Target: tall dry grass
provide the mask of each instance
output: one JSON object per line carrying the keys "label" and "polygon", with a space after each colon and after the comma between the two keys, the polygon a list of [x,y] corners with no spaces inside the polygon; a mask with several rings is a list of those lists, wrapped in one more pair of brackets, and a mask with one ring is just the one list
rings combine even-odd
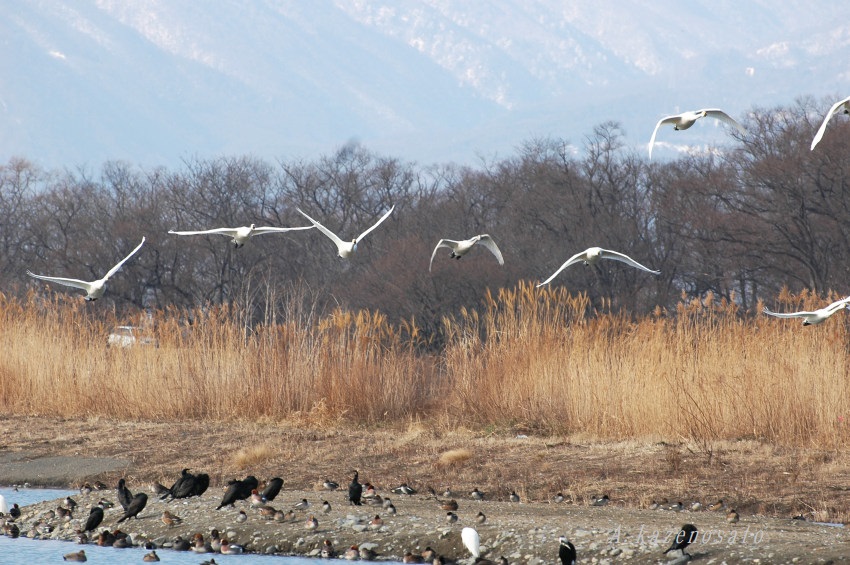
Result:
{"label": "tall dry grass", "polygon": [[[491,426],[554,433],[582,433],[601,438],[651,437],[696,440],[708,448],[717,440],[752,438],[787,444],[829,447],[846,444],[850,435],[848,326],[842,313],[818,327],[739,312],[736,303],[708,298],[681,301],[674,312],[661,311],[637,320],[609,311],[607,305],[593,307],[586,296],[524,284],[487,297],[480,310],[465,310],[443,321],[444,348],[425,352],[415,323],[391,324],[379,313],[337,310],[323,317],[300,315],[296,307],[275,314],[273,323],[249,328],[245,314],[226,307],[154,313],[151,330],[160,347],[106,348],[108,328],[119,322],[91,305],[61,294],[49,300],[32,295],[23,303],[0,296],[0,403],[7,412],[143,419],[255,419],[299,420],[315,426],[337,423],[374,425],[423,419],[444,425]],[[820,307],[830,298],[784,293],[772,307],[791,309]]]}

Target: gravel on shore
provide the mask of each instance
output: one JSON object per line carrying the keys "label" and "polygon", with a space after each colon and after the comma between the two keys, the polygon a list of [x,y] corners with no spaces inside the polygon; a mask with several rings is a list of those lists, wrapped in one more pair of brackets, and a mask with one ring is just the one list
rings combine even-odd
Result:
{"label": "gravel on shore", "polygon": [[[474,501],[465,493],[456,493],[458,521],[449,523],[439,497],[417,494],[408,496],[388,494],[398,513],[392,516],[381,506],[349,506],[344,487],[334,492],[285,490],[269,504],[285,512],[304,498],[311,502],[307,511],[296,511],[293,519],[282,522],[267,518],[245,500],[216,511],[224,489],[213,487],[200,497],[162,502],[147,486],[129,485],[134,492],[147,492],[150,500],[138,518],[116,523],[123,514],[114,490],[93,491],[73,497],[79,505],[71,518],[45,517],[62,505],[63,498],[25,507],[17,523],[22,536],[75,541],[91,507],[104,498],[116,506],[106,510],[103,522],[89,537],[95,540],[97,532],[120,529],[130,535],[133,545],[153,544],[158,548],[170,548],[178,536],[189,541],[198,532],[206,539],[214,528],[249,552],[288,555],[319,556],[323,542],[329,539],[341,556],[352,545],[374,549],[379,560],[401,561],[407,551],[418,554],[428,547],[453,560],[472,561],[459,536],[462,528],[469,525],[479,532],[484,557],[495,560],[504,555],[510,563],[537,564],[558,562],[558,538],[565,534],[577,548],[580,563],[674,563],[688,560],[677,551],[662,555],[683,523],[694,523],[702,536],[687,549],[695,561],[707,563],[822,563],[850,561],[850,535],[845,527],[796,520],[748,516],[733,524],[726,521],[726,512],[625,508],[613,503],[601,507],[541,502]],[[180,524],[168,526],[160,519],[165,509],[182,519]],[[311,514],[320,521],[316,531],[307,530],[304,523]],[[369,523],[378,514],[384,525],[373,527]],[[321,512],[324,499],[332,505],[328,514]],[[475,518],[482,511],[487,521],[480,525]],[[248,518],[240,522],[237,518],[242,510]]]}

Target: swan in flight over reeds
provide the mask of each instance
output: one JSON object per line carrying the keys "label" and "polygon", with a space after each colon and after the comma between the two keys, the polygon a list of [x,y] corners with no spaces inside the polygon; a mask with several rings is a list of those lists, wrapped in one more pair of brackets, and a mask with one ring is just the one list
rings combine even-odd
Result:
{"label": "swan in flight over reeds", "polygon": [[632,259],[626,255],[615,251],[603,249],[599,247],[592,247],[573,256],[569,259],[553,274],[545,281],[537,285],[537,287],[544,286],[550,282],[565,269],[570,266],[577,263],[582,262],[586,265],[591,265],[595,264],[601,259],[610,259],[619,261],[641,270],[657,275],[660,274],[660,271],[650,269]]}
{"label": "swan in flight over reeds", "polygon": [[448,239],[441,239],[433,251],[429,266],[429,272],[438,249],[442,247],[451,249],[450,257],[459,259],[467,253],[477,243],[482,245],[491,251],[498,261],[500,265],[504,265],[503,257],[498,247],[493,239],[487,234],[481,234],[469,239],[461,241],[457,241]]}
{"label": "swan in flight over reeds", "polygon": [[837,312],[850,306],[850,296],[849,296],[832,303],[825,307],[814,311],[804,311],[789,313],[779,313],[771,311],[766,307],[763,308],[763,312],[768,315],[780,318],[803,318],[803,326],[820,324]]}
{"label": "swan in flight over reeds", "polygon": [[256,227],[254,223],[249,226],[245,226],[234,228],[218,228],[206,230],[194,231],[177,231],[171,230],[167,233],[184,236],[189,235],[219,234],[232,238],[232,242],[236,248],[241,248],[251,237],[271,233],[280,233],[298,230],[312,229],[313,226],[293,227],[288,228],[280,227]]}
{"label": "swan in flight over reeds", "polygon": [[811,145],[811,150],[814,150],[815,147],[819,142],[823,136],[828,123],[832,116],[840,112],[846,114],[850,114],[850,97],[848,97],[835,103],[827,113],[823,122],[816,134]]}
{"label": "swan in flight over reeds", "polygon": [[394,206],[392,206],[377,222],[350,242],[341,240],[337,235],[299,209],[296,209],[304,216],[319,230],[329,238],[336,244],[338,251],[338,255],[343,258],[348,258],[356,251],[357,245],[362,239],[382,223],[394,210]]}
{"label": "swan in flight over reeds", "polygon": [[690,111],[679,114],[666,117],[658,121],[652,134],[649,144],[649,157],[651,160],[652,151],[658,130],[662,125],[669,124],[673,125],[674,130],[685,130],[691,127],[695,123],[697,119],[705,117],[712,117],[734,127],[743,134],[747,133],[745,129],[735,120],[723,111],[719,109],[703,109],[695,111]]}
{"label": "swan in flight over reeds", "polygon": [[142,246],[145,242],[145,237],[143,237],[139,245],[128,255],[108,271],[104,277],[98,280],[90,282],[76,279],[38,275],[28,270],[25,272],[30,276],[39,279],[84,290],[86,293],[85,300],[89,301],[93,301],[102,297],[105,291],[105,285],[111,276],[118,272],[125,262],[133,256]]}

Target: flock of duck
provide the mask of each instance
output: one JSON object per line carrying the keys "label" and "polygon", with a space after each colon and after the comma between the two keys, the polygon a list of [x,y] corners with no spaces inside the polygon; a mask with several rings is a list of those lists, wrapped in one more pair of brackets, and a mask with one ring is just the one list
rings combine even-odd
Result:
{"label": "flock of duck", "polygon": [[[143,562],[159,562],[160,558],[155,551],[163,547],[202,554],[220,553],[226,555],[240,554],[248,550],[230,540],[214,527],[206,538],[202,533],[194,533],[189,540],[178,535],[170,542],[159,546],[149,538],[134,539],[119,529],[102,528],[107,511],[116,504],[102,497],[98,502],[90,506],[88,516],[74,529],[78,544],[95,543],[100,546],[123,548],[141,546],[152,551],[143,557]],[[318,510],[311,514],[312,504],[305,498],[286,511],[272,506],[285,484],[282,478],[276,477],[267,481],[261,491],[256,477],[249,475],[243,479],[229,481],[216,511],[226,507],[235,508],[236,502],[245,501],[243,507],[270,521],[291,523],[301,521],[308,531],[318,530],[317,512],[327,515],[333,510],[326,499]],[[209,477],[206,473],[194,474],[185,468],[170,488],[155,482],[151,491],[163,501],[203,496],[209,485]],[[360,483],[359,472],[355,470],[347,491],[346,500],[350,506],[372,506],[389,515],[396,515],[396,509],[388,496],[381,496],[370,482]],[[23,534],[34,539],[50,533],[59,524],[71,523],[80,505],[69,495],[56,509],[41,513]],[[115,488],[117,504],[122,508],[114,526],[128,519],[145,519],[151,516],[139,516],[147,507],[148,495],[142,492],[132,493],[122,477]],[[337,551],[329,539],[325,539],[317,553],[320,557],[372,561],[381,558],[368,544],[350,546],[345,551]],[[460,532],[461,542],[471,555],[474,565],[509,565],[505,556],[492,560],[483,557],[479,533],[474,527],[466,526]],[[455,565],[456,561],[427,547],[419,553],[406,552],[401,561],[408,564]],[[10,509],[0,496],[0,514],[3,518],[4,534],[18,538],[22,533],[16,521],[22,518],[21,509],[16,505]],[[665,552],[681,551],[683,557],[688,556],[685,549],[698,538],[697,527],[686,523]],[[441,509],[447,511],[446,522],[456,524],[458,504],[455,493],[447,489],[441,500],[432,488],[426,498],[435,500]],[[576,565],[577,549],[566,536],[559,536],[557,553],[562,565]],[[166,508],[158,517],[168,529],[182,524],[183,518]],[[418,492],[403,482],[391,490],[392,494],[407,497]],[[88,560],[84,549],[64,554],[64,561],[83,562]],[[86,482],[80,489],[81,494],[88,495],[97,490],[108,491],[106,484],[98,482],[93,486]],[[369,530],[381,530],[385,522],[377,513],[367,526]],[[485,499],[485,494],[476,488],[468,494],[471,499],[480,502]],[[322,487],[327,491],[336,491],[341,486],[332,480],[325,480]],[[236,522],[244,522],[249,518],[245,510],[238,510]],[[483,512],[479,512],[474,521],[480,525],[488,521]],[[594,500],[593,506],[607,505],[608,496]],[[520,497],[513,490],[508,499],[512,503],[520,503]],[[563,496],[559,493],[553,500],[563,502]],[[201,565],[216,565],[212,558]]]}

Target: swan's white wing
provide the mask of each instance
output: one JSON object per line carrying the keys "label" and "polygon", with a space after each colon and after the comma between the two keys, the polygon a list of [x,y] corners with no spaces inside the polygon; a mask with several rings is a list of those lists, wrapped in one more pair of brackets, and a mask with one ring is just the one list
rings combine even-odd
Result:
{"label": "swan's white wing", "polygon": [[26,273],[31,277],[51,282],[84,290],[88,293],[92,287],[92,283],[76,279],[38,275],[31,272],[27,269]]}
{"label": "swan's white wing", "polygon": [[377,222],[361,234],[356,239],[357,242],[360,242],[363,238],[377,227],[392,213],[394,209],[394,204]]}
{"label": "swan's white wing", "polygon": [[144,236],[139,245],[129,254],[122,260],[108,271],[105,276],[101,280],[105,281],[107,280],[119,270],[125,262],[129,259],[142,247],[145,242],[146,238]]}
{"label": "swan's white wing", "polygon": [[763,313],[772,316],[780,318],[807,318],[812,317],[817,315],[817,312],[803,311],[791,313],[780,313],[771,311],[766,307],[763,308]]}
{"label": "swan's white wing", "polygon": [[660,274],[660,271],[650,269],[634,260],[624,254],[615,251],[603,249],[600,256],[603,258],[615,260],[622,262],[639,269],[656,275]]}
{"label": "swan's white wing", "polygon": [[834,104],[827,113],[822,124],[821,125],[814,138],[811,145],[811,149],[812,151],[822,138],[828,123],[833,115],[847,102],[850,101],[850,96]]}
{"label": "swan's white wing", "polygon": [[586,250],[576,254],[569,259],[553,274],[549,278],[543,282],[538,284],[537,287],[540,287],[545,285],[552,281],[558,274],[566,268],[574,264],[585,260]]}
{"label": "swan's white wing", "polygon": [[498,247],[493,239],[487,234],[482,234],[478,242],[483,245],[492,252],[497,259],[500,265],[504,265],[503,257]]}
{"label": "swan's white wing", "polygon": [[446,239],[441,239],[433,250],[431,258],[429,265],[429,272],[431,271],[431,267],[433,263],[433,260],[436,254],[438,249],[442,247],[449,248],[454,250],[459,242],[454,240]]}
{"label": "swan's white wing", "polygon": [[652,151],[656,137],[658,131],[661,125],[669,123],[673,124],[677,122],[681,116],[679,115],[674,115],[663,118],[657,123],[651,137],[649,144],[649,159],[651,159]]}
{"label": "swan's white wing", "polygon": [[850,297],[846,297],[832,303],[823,309],[831,314],[836,312],[841,309],[846,307],[850,307]]}
{"label": "swan's white wing", "polygon": [[270,233],[279,233],[291,231],[300,230],[312,229],[315,227],[311,225],[312,226],[290,227],[258,227],[253,230],[252,235],[260,235]]}
{"label": "swan's white wing", "polygon": [[739,132],[746,135],[747,131],[743,127],[742,125],[722,110],[718,109],[704,109],[706,116],[710,116],[736,128]]}
{"label": "swan's white wing", "polygon": [[307,218],[313,225],[334,242],[339,250],[346,244],[338,236],[315,220],[299,209],[296,210]]}
{"label": "swan's white wing", "polygon": [[168,234],[183,235],[192,235],[215,234],[219,234],[227,236],[232,237],[236,236],[239,228],[215,228],[215,229],[195,231],[179,231],[169,230]]}

